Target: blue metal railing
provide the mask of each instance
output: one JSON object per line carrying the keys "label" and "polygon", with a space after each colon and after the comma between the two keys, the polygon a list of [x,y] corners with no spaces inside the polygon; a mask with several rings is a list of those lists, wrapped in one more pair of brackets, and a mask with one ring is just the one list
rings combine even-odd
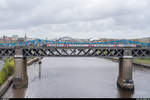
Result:
{"label": "blue metal railing", "polygon": [[[63,44],[65,45],[70,44],[85,45],[83,44],[90,45],[117,45],[122,44],[128,46],[126,45],[131,45],[131,44],[143,47],[150,47],[150,43],[138,42],[139,41],[124,40],[109,41],[99,42],[70,42],[58,41],[46,40],[36,39],[38,40],[33,40],[22,42],[12,42],[12,43],[8,41],[8,43],[0,43],[0,47],[6,46],[6,47],[10,46],[11,47],[18,46],[16,45],[21,46],[37,46],[35,47],[40,46],[42,46],[44,44]],[[7,42],[6,40],[5,42]]]}

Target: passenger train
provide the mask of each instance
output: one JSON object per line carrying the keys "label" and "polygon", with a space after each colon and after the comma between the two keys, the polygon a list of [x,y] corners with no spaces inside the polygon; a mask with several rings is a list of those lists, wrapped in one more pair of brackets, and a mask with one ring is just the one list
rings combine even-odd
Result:
{"label": "passenger train", "polygon": [[143,45],[137,44],[128,44],[114,43],[99,42],[92,43],[92,42],[87,43],[89,42],[50,42],[45,45],[48,47],[143,47],[150,46],[150,44],[145,45],[147,44],[144,45],[143,43]]}
{"label": "passenger train", "polygon": [[31,46],[36,47],[40,46],[53,47],[150,47],[150,43],[146,43],[134,41],[128,41],[122,40],[118,41],[117,40],[115,41],[96,42],[69,42],[59,41],[43,40],[33,40],[29,41],[25,41],[24,43],[20,42],[16,43],[18,42],[10,43],[0,43],[0,47],[6,46],[10,46],[12,47],[17,45],[22,46]]}

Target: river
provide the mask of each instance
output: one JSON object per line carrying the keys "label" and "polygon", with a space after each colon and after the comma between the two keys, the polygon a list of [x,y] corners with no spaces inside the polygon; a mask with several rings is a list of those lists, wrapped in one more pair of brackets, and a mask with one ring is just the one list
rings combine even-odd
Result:
{"label": "river", "polygon": [[28,88],[24,89],[14,89],[13,90],[12,85],[7,92],[3,97],[6,98],[19,98],[17,97],[26,98],[142,98],[142,97],[146,98],[150,98],[150,85],[149,87],[150,79],[150,69],[136,66],[133,67],[133,77],[135,88],[134,92],[130,91],[123,91],[117,88],[116,81],[117,83],[118,71],[118,64],[117,62],[113,62],[109,60],[91,57],[60,57],[61,58],[53,57],[49,58],[46,58],[42,59],[41,78],[39,78],[39,65],[36,63],[28,67],[28,73],[29,81]]}
{"label": "river", "polygon": [[4,60],[0,59],[0,71],[3,67],[4,65]]}

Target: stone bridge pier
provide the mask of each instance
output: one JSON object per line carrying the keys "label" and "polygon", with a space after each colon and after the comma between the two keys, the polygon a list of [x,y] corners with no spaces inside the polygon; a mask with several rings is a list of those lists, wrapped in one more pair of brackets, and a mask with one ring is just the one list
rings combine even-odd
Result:
{"label": "stone bridge pier", "polygon": [[16,46],[14,61],[15,64],[14,69],[14,73],[13,84],[13,88],[24,88],[28,86],[28,82],[27,69],[27,58],[25,57],[23,57],[23,53],[22,48],[21,46]]}
{"label": "stone bridge pier", "polygon": [[27,87],[28,83],[27,68],[27,58],[25,57],[23,57],[22,50],[20,47],[16,47],[16,54],[14,58],[15,64],[14,70],[15,68],[14,72],[13,87],[16,88],[22,88]]}
{"label": "stone bridge pier", "polygon": [[134,84],[132,78],[132,65],[133,61],[132,52],[131,50],[124,50],[124,56],[121,58],[119,58],[119,74],[117,82],[118,87],[119,87],[125,90],[134,90]]}

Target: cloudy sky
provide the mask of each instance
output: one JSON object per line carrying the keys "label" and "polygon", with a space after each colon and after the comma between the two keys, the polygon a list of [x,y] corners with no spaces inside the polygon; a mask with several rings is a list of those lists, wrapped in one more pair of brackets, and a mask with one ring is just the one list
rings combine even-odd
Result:
{"label": "cloudy sky", "polygon": [[77,38],[105,38],[103,37],[112,38],[133,38],[150,37],[150,0],[0,0],[0,36],[4,35],[8,35],[10,36],[16,34],[20,36],[24,36],[25,32],[29,37],[49,38],[49,39],[53,38],[57,38],[61,37],[66,36]]}

